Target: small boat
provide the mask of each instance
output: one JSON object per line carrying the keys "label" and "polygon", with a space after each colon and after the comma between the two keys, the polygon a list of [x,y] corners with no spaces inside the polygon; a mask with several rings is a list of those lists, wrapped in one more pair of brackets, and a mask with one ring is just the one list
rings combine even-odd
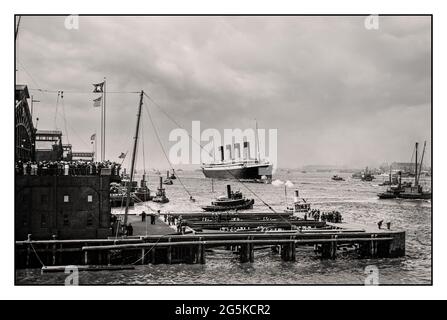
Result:
{"label": "small boat", "polygon": [[156,195],[153,197],[152,201],[154,202],[161,203],[165,203],[169,202],[169,200],[166,196],[165,190],[162,185],[163,183],[163,179],[164,178],[160,177],[160,184],[158,188],[157,189]]}
{"label": "small boat", "polygon": [[175,175],[175,172],[173,168],[172,170],[172,174],[168,177],[172,180],[177,179]]}
{"label": "small boat", "polygon": [[335,181],[345,181],[344,178],[337,175],[334,175],[331,179]]}
{"label": "small boat", "polygon": [[365,170],[362,174],[361,179],[363,181],[371,181],[376,178],[374,176],[368,168],[367,166]]}
{"label": "small boat", "polygon": [[143,202],[149,201],[152,200],[152,196],[151,196],[149,188],[147,186],[146,180],[146,176],[144,173],[142,179],[140,182],[140,187],[136,187],[133,191],[133,195],[139,200]]}
{"label": "small boat", "polygon": [[[420,180],[420,176],[422,171],[422,166],[425,153],[426,143],[425,141],[422,155],[420,163],[418,165],[418,144],[416,141],[415,146],[415,160],[416,158],[415,167],[415,177],[414,186],[406,187],[398,196],[399,198],[406,199],[414,199],[412,200],[420,199],[432,199],[432,191],[424,191],[422,186],[419,184]],[[419,165],[419,170],[418,168]]]}
{"label": "small boat", "polygon": [[167,172],[167,176],[165,180],[164,179],[163,184],[168,185],[172,185],[173,183],[172,179],[170,175],[169,170]]}
{"label": "small boat", "polygon": [[303,198],[302,200],[304,201],[300,201],[299,196],[299,191],[295,189],[295,193],[293,206],[287,206],[287,208],[283,211],[286,213],[306,213],[310,211],[311,209],[311,204],[306,201]]}
{"label": "small boat", "polygon": [[232,192],[231,190],[231,186],[227,184],[227,196],[222,196],[218,198],[214,201],[212,201],[211,205],[207,206],[203,206],[202,209],[206,211],[220,211],[241,210],[249,209],[253,208],[254,199],[248,199],[244,197],[240,191]]}
{"label": "small boat", "polygon": [[[123,186],[115,182],[110,184],[110,206],[113,207],[121,207],[126,205],[126,199],[127,197],[126,192]],[[130,196],[129,206],[134,206],[134,199]]]}

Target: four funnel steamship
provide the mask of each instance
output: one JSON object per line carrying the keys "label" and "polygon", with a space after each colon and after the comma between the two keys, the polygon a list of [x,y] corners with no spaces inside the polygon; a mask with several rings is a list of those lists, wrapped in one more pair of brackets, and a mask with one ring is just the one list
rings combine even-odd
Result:
{"label": "four funnel steamship", "polygon": [[243,142],[243,158],[241,158],[240,143],[235,143],[234,146],[230,145],[226,145],[226,150],[227,156],[224,155],[224,146],[219,146],[220,160],[209,164],[203,164],[202,170],[206,178],[223,179],[235,179],[259,182],[271,182],[272,176],[272,169],[273,165],[268,161],[256,158],[254,159],[250,158],[250,146],[249,142]]}

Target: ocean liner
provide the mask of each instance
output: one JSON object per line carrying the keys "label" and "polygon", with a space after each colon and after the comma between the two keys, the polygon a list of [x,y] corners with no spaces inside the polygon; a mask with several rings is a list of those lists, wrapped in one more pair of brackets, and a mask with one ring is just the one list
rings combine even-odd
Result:
{"label": "ocean liner", "polygon": [[273,165],[268,161],[259,159],[259,155],[254,159],[250,158],[250,145],[248,141],[244,141],[243,144],[243,159],[241,156],[240,147],[240,143],[236,143],[233,145],[226,145],[225,149],[226,149],[227,156],[224,155],[224,146],[219,146],[220,160],[207,164],[203,164],[202,170],[206,178],[221,179],[235,179],[256,182],[261,182],[270,183],[272,178],[272,171]]}

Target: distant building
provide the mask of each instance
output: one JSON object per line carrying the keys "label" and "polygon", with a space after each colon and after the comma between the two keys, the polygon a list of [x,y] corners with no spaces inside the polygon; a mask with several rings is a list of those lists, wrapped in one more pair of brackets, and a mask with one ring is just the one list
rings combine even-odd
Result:
{"label": "distant building", "polygon": [[404,173],[409,173],[414,174],[415,172],[415,163],[403,162],[394,162],[391,164],[392,170],[398,171],[402,171]]}

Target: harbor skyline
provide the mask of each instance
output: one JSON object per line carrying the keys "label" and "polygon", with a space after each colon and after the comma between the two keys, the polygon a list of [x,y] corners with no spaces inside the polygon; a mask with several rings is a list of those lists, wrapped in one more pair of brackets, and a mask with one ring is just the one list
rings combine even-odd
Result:
{"label": "harbor skyline", "polygon": [[[378,30],[365,29],[364,17],[162,17],[79,17],[79,29],[66,29],[64,16],[34,17],[24,16],[17,42],[17,83],[27,83],[36,102],[34,106],[34,120],[38,117],[38,129],[58,129],[63,131],[65,142],[70,142],[76,150],[91,151],[90,136],[99,130],[99,110],[93,107],[93,101],[98,95],[91,92],[93,84],[107,77],[107,159],[116,160],[121,153],[130,149],[136,116],[137,92],[143,88],[172,118],[188,130],[194,120],[201,120],[203,129],[252,128],[257,118],[260,128],[278,129],[278,164],[280,168],[296,168],[310,164],[328,164],[356,168],[396,161],[410,162],[413,141],[427,141],[426,164],[431,162],[431,130],[430,17],[380,17]],[[149,122],[143,117],[146,150],[151,150],[145,166],[159,168],[168,167]],[[175,144],[168,142],[169,131],[177,128],[154,104],[150,106],[166,149]],[[57,91],[64,91],[64,99],[57,101]]]}

